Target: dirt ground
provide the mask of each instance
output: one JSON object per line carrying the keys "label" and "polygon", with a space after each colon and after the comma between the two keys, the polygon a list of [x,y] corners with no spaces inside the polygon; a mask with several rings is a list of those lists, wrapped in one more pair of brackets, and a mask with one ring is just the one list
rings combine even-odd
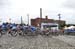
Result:
{"label": "dirt ground", "polygon": [[48,36],[42,36],[40,35],[32,37],[34,36],[26,36],[22,37],[22,36],[13,37],[9,35],[5,35],[1,37],[0,40],[0,49],[48,49],[48,47],[55,48],[53,47],[58,47],[58,48],[62,47],[66,48],[64,47],[75,47],[63,41],[56,38],[51,37],[53,36],[46,37]]}

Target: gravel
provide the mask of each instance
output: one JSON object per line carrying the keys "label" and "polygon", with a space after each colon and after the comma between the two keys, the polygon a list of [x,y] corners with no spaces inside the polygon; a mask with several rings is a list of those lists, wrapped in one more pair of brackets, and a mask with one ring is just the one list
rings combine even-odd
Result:
{"label": "gravel", "polygon": [[72,47],[75,47],[75,36],[68,35],[64,35],[62,36],[52,37],[62,41],[66,43]]}
{"label": "gravel", "polygon": [[63,41],[58,39],[58,37],[49,37],[51,36],[48,37],[39,35],[37,36],[26,36],[24,37],[20,36],[14,37],[7,35],[5,35],[1,37],[0,40],[0,49],[30,49],[28,48],[33,49],[46,49],[50,47],[52,48],[56,47],[60,48],[61,47],[66,47],[64,48],[69,47],[73,47],[67,43]]}

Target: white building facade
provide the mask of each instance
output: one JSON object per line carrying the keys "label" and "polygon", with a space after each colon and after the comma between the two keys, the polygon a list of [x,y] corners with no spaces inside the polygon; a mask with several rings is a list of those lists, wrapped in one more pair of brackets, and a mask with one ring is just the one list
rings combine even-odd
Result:
{"label": "white building facade", "polygon": [[56,23],[41,23],[41,29],[43,30],[44,29],[48,29],[46,28],[51,29],[58,29],[58,24]]}

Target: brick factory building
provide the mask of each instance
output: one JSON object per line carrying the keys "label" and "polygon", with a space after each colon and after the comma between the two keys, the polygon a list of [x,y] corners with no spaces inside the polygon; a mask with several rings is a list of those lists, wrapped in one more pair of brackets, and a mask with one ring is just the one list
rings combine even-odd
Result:
{"label": "brick factory building", "polygon": [[48,19],[48,16],[44,17],[46,18],[41,18],[31,19],[31,25],[37,27],[41,26],[40,25],[40,23],[45,23],[56,24],[54,23],[59,24],[59,21],[61,26],[65,25],[66,22],[63,20],[62,20],[58,21],[60,20]]}

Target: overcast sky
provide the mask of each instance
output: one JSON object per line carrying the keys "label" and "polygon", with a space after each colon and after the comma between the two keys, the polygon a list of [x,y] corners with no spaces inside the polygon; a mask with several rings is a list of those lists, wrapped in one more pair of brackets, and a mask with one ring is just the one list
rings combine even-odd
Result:
{"label": "overcast sky", "polygon": [[39,12],[40,13],[39,9],[40,10],[41,7],[43,11],[43,19],[47,14],[48,16],[48,18],[54,19],[58,19],[58,16],[57,16],[59,12],[61,15],[61,19],[67,21],[65,22],[75,24],[75,11],[74,13],[75,9],[75,1],[73,0],[0,0],[0,21],[1,19],[3,23],[4,22],[9,21],[9,18],[12,18],[11,21],[16,23],[20,23],[20,18],[22,15],[23,19],[23,20],[26,24],[27,22],[27,14],[29,14],[31,20],[31,18],[36,18],[40,16]]}

